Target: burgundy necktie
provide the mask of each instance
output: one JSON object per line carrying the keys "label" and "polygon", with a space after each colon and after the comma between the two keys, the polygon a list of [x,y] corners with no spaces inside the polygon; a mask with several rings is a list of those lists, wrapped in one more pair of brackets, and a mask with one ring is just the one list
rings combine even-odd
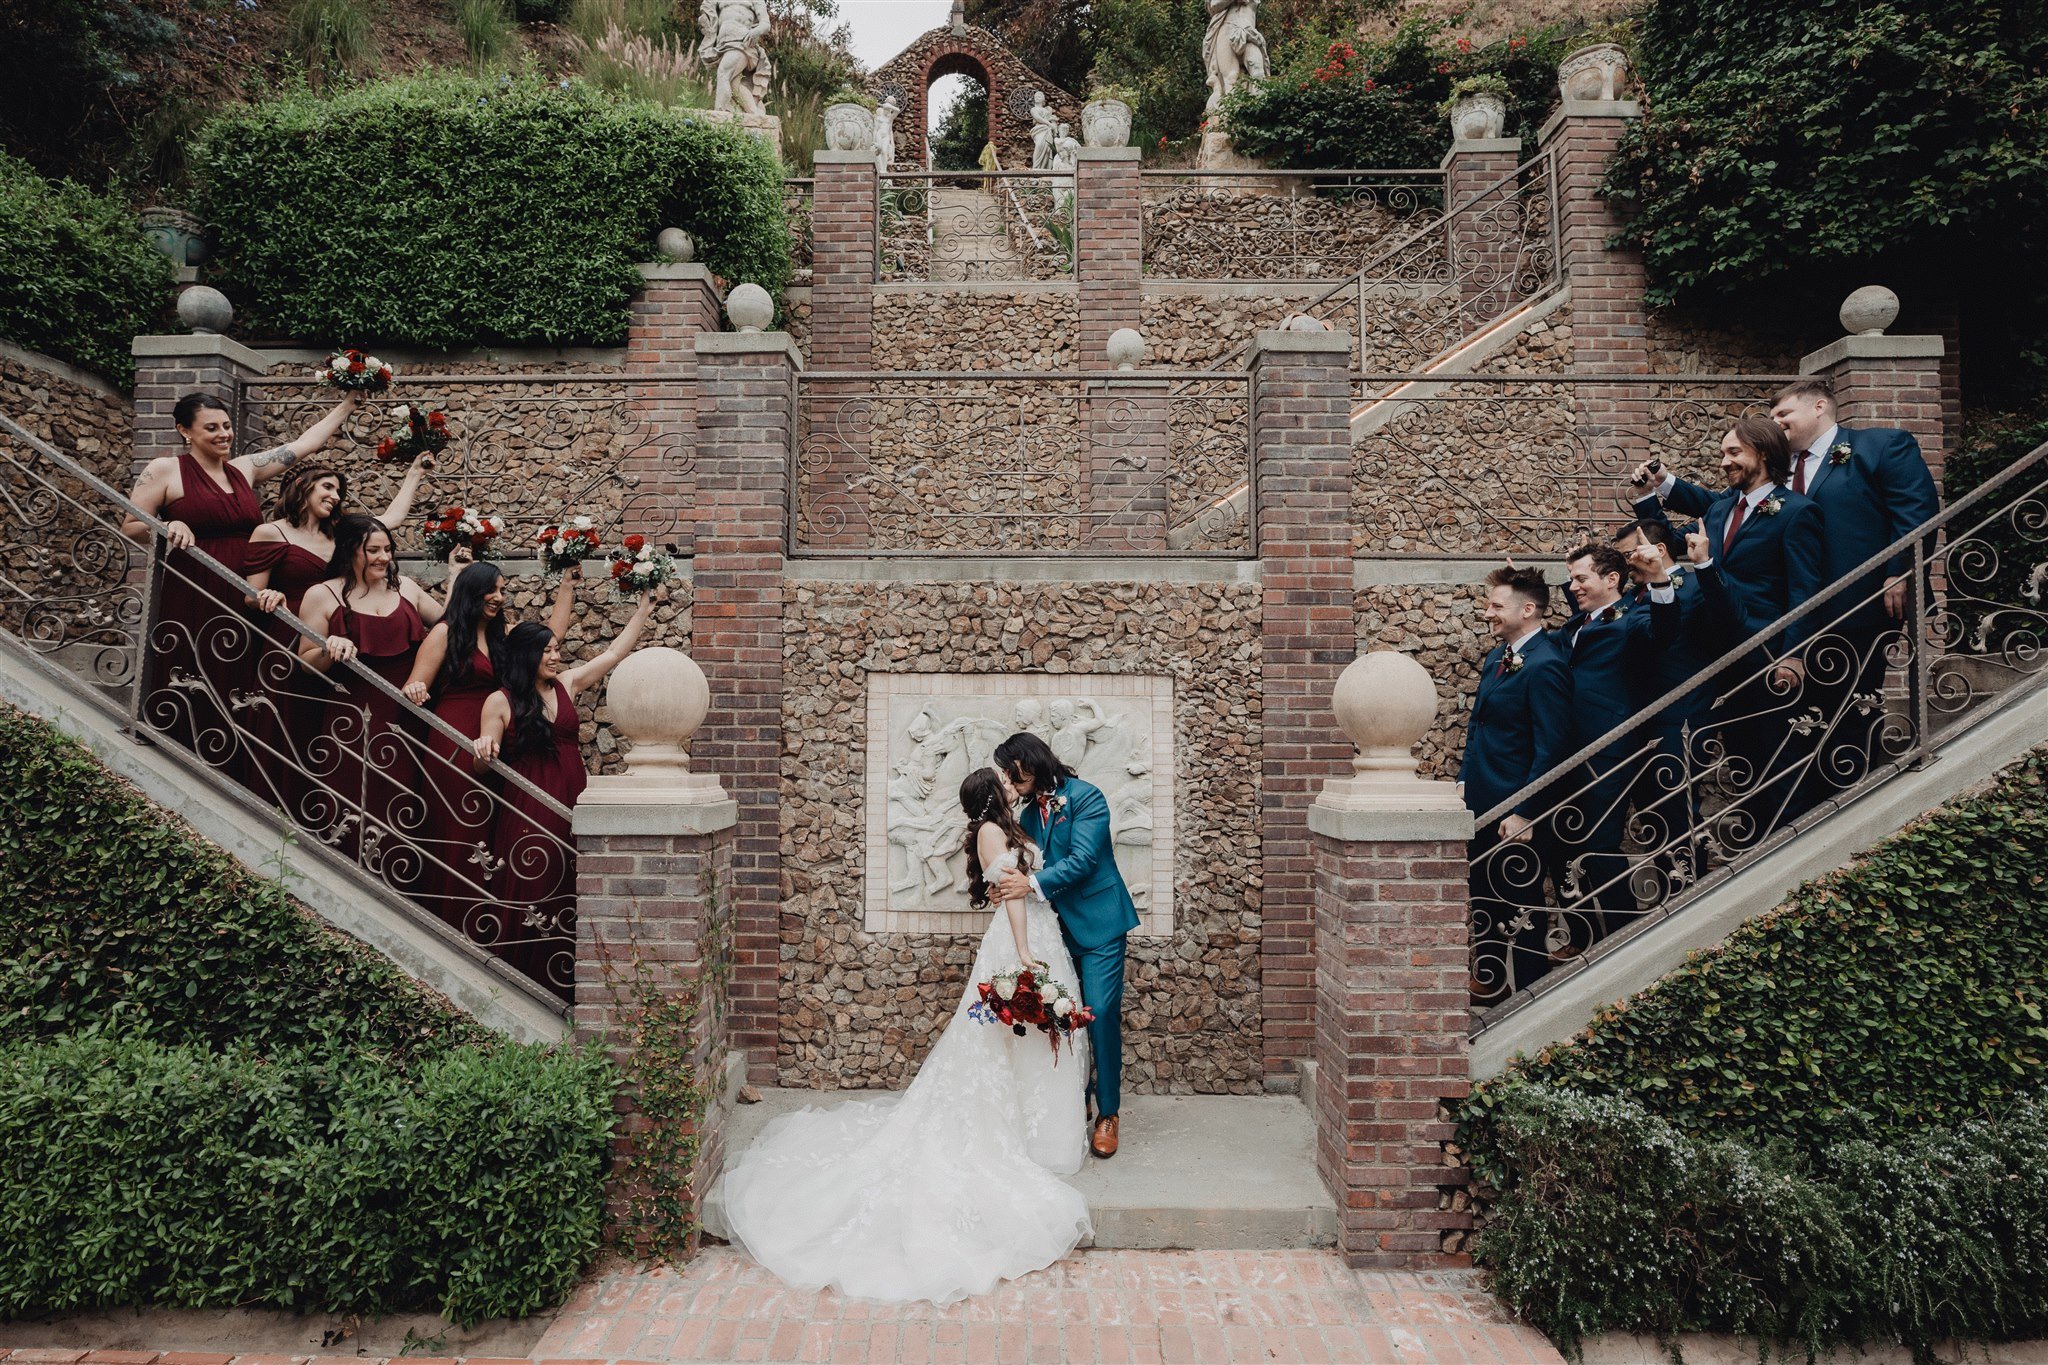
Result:
{"label": "burgundy necktie", "polygon": [[1725,554],[1743,523],[1747,505],[1747,496],[1739,496],[1730,514],[1723,538],[1723,553]]}
{"label": "burgundy necktie", "polygon": [[1802,451],[1795,454],[1793,491],[1802,495],[1806,493],[1806,482],[1805,465],[1809,452]]}
{"label": "burgundy necktie", "polygon": [[1040,794],[1035,798],[1042,826],[1049,826],[1051,813],[1051,800],[1049,794]]}

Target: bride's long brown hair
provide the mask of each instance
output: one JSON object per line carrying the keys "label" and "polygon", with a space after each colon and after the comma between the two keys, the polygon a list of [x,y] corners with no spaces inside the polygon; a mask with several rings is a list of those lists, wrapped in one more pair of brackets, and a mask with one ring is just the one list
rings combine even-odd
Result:
{"label": "bride's long brown hair", "polygon": [[989,904],[989,887],[985,880],[978,853],[978,832],[983,823],[994,823],[1004,835],[1010,847],[1018,851],[1018,869],[1028,873],[1031,869],[1028,837],[1018,822],[996,770],[984,767],[971,772],[962,783],[959,794],[962,808],[969,820],[964,843],[969,879],[970,904],[979,910]]}

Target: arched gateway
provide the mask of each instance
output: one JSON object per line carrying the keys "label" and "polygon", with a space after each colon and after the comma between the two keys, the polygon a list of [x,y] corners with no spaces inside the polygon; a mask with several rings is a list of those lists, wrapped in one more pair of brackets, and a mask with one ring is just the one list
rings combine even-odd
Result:
{"label": "arched gateway", "polygon": [[1080,100],[1028,66],[991,31],[966,24],[957,4],[950,24],[927,32],[867,78],[866,88],[878,101],[893,94],[901,110],[897,123],[897,169],[920,170],[927,168],[928,98],[933,82],[958,73],[980,82],[988,90],[990,133],[1004,170],[1029,169],[1031,162],[1031,112],[1033,91],[1041,91],[1059,119],[1072,125],[1076,139],[1080,137]]}

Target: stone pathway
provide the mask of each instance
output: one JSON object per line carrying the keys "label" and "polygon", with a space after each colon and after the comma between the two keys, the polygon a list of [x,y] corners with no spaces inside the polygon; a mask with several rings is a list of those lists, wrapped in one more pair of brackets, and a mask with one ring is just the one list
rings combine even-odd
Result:
{"label": "stone pathway", "polygon": [[[542,1365],[603,1365],[607,1362],[971,1362],[975,1365],[1011,1365],[1015,1362],[1300,1362],[1420,1365],[1562,1365],[1561,1357],[1538,1331],[1513,1321],[1468,1272],[1401,1274],[1350,1271],[1331,1253],[1311,1251],[1089,1251],[981,1298],[950,1306],[873,1304],[832,1293],[790,1290],[735,1250],[714,1246],[682,1270],[618,1270],[585,1283],[557,1315],[530,1355]],[[64,1350],[0,1350],[1,1365],[386,1365],[382,1357],[346,1355]],[[511,1358],[406,1356],[390,1365],[529,1365]]]}

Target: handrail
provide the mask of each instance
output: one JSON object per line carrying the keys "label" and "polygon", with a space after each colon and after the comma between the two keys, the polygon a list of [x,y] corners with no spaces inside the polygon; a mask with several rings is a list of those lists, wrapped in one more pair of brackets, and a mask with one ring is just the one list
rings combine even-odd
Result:
{"label": "handrail", "polygon": [[[1012,187],[1004,183],[1002,188],[1018,218],[1030,237],[1034,251],[1040,247],[1039,237],[1024,211]],[[995,163],[996,172],[1002,172],[999,152],[992,141],[988,144],[991,158]]]}
{"label": "handrail", "polygon": [[[1865,585],[1869,577],[1900,556],[1913,554],[1964,514],[1980,506],[2027,471],[2048,460],[2048,443],[2044,443],[1949,507],[1850,570],[1820,592],[1763,628],[1667,693],[1639,708],[1630,718],[1567,757],[1477,818],[1481,829],[1498,822],[1517,807],[1613,747],[1618,739],[1659,723],[1662,714],[1702,689],[1703,685],[1755,660],[1760,649],[1768,649],[1766,642],[1783,634],[1789,628],[1818,615],[1822,608],[1845,593]],[[1756,673],[1772,667],[1781,658],[1798,655],[1799,646],[1773,657]],[[1830,628],[1847,619],[1854,607],[1826,623]]]}
{"label": "handrail", "polygon": [[[83,482],[125,514],[142,523],[159,539],[167,535],[168,527],[161,519],[144,511],[97,474],[50,446],[0,411],[0,428]],[[355,659],[337,661],[359,682],[367,682],[443,738],[456,742],[462,751],[471,751],[474,741],[429,711],[414,704],[403,692]],[[545,809],[567,820],[570,809],[499,760],[488,760],[488,770],[511,783],[519,791],[542,802]],[[184,550],[206,570],[248,598],[256,597],[256,587],[196,546]],[[282,606],[267,614],[287,624],[301,638],[324,644],[326,639]]]}

